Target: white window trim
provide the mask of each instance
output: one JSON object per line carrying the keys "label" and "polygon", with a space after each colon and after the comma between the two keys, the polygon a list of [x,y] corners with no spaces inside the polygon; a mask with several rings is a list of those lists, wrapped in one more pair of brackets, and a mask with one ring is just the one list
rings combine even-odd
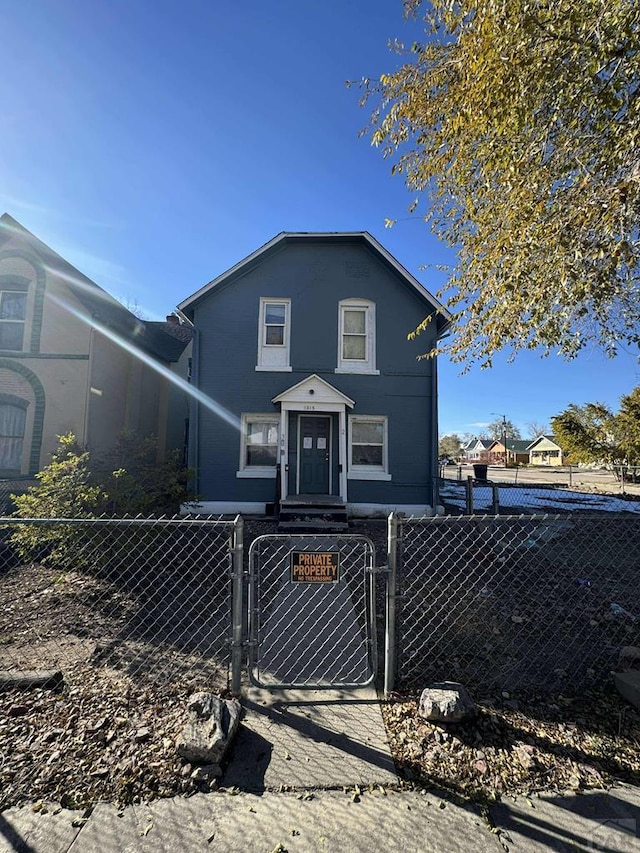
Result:
{"label": "white window trim", "polygon": [[[275,479],[280,449],[279,432],[280,434],[280,413],[264,414],[243,413],[241,417],[241,429],[240,452],[239,468],[236,474],[236,478],[257,479]],[[249,466],[245,464],[246,454],[246,446],[247,426],[249,422],[253,423],[258,422],[263,422],[276,423],[278,428],[278,439],[276,443],[276,460],[273,466]]]}
{"label": "white window trim", "polygon": [[[338,302],[338,340],[337,363],[335,373],[379,375],[380,371],[376,369],[376,328],[375,303],[365,299],[357,298],[349,298]],[[366,360],[346,359],[342,357],[344,328],[344,321],[345,311],[355,309],[365,310],[366,355]]]}
{"label": "white window trim", "polygon": [[[388,459],[388,418],[385,416],[369,415],[351,415],[348,420],[348,467],[347,478],[353,480],[368,480],[391,481],[392,478],[389,472]],[[383,463],[381,467],[377,466],[354,466],[352,463],[352,431],[353,424],[359,422],[374,422],[383,424]]]}
{"label": "white window trim", "polygon": [[[292,368],[290,364],[290,338],[291,316],[291,302],[290,298],[268,297],[260,297],[258,328],[258,345],[256,371],[283,372],[291,372]],[[285,304],[284,342],[280,345],[267,344],[265,340],[265,315],[267,304]]]}

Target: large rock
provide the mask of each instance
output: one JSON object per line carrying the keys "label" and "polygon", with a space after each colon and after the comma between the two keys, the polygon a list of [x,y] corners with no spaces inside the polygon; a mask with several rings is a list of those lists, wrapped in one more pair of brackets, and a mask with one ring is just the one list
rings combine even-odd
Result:
{"label": "large rock", "polygon": [[419,705],[419,714],[429,721],[439,723],[457,723],[473,717],[476,712],[474,703],[469,693],[463,685],[455,682],[435,683],[424,689],[421,695]]}
{"label": "large rock", "polygon": [[176,748],[179,755],[193,763],[211,765],[218,765],[233,739],[239,724],[241,708],[238,699],[222,699],[210,693],[202,692],[191,695],[187,705],[189,719],[182,732],[176,740]]}
{"label": "large rock", "polygon": [[640,648],[632,646],[626,646],[621,649],[617,666],[616,667],[616,671],[620,672],[640,670]]}

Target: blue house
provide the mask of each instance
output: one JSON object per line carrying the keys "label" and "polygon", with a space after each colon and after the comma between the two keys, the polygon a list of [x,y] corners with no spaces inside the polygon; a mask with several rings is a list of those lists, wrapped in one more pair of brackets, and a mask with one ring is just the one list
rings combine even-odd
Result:
{"label": "blue house", "polygon": [[[391,509],[417,514],[434,512],[437,469],[437,376],[435,359],[417,360],[419,354],[430,350],[449,325],[451,315],[369,233],[282,233],[178,305],[195,326],[191,381],[200,392],[192,403],[189,441],[190,463],[196,470],[201,513],[265,513],[279,502],[312,500],[343,503],[352,516],[386,515]],[[436,315],[418,340],[409,342],[406,335],[428,315]]]}

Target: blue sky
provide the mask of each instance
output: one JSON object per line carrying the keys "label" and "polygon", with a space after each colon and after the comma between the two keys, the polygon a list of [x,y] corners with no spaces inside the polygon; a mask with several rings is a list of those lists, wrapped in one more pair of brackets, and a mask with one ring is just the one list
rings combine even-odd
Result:
{"label": "blue sky", "polygon": [[[32,0],[0,6],[0,30],[3,34],[3,73],[0,78],[0,213],[5,210],[108,291],[139,308],[149,319],[161,318],[188,295],[281,231],[368,230],[433,293],[445,280],[432,266],[454,260],[420,220],[406,214],[411,197],[379,153],[358,133],[368,114],[358,107],[358,89],[346,88],[345,81],[378,76],[398,63],[386,44],[391,37],[410,42],[419,34],[415,25],[403,22],[400,0],[328,0],[314,4],[291,0],[232,2],[228,0]],[[602,401],[611,405],[640,382],[640,367],[631,353],[610,361],[593,349],[571,363],[526,352],[510,364],[500,355],[492,369],[460,375],[460,368],[440,359],[440,432],[476,432],[498,412],[523,428],[528,421],[546,421],[570,402]],[[385,218],[401,220],[393,229],[384,229]]]}

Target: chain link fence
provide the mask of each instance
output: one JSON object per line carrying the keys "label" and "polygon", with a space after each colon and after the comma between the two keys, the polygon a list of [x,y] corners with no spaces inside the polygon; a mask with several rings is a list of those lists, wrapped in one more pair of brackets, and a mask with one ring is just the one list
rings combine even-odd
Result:
{"label": "chain link fence", "polygon": [[269,687],[296,687],[363,686],[374,680],[377,666],[373,567],[375,547],[369,538],[357,535],[312,534],[260,536],[252,543],[249,553],[250,674],[254,683]]}
{"label": "chain link fence", "polygon": [[238,654],[237,634],[232,617],[232,599],[242,573],[242,521],[217,519],[20,519],[0,517],[0,729],[0,807],[41,800],[79,809],[101,800],[125,804],[200,790],[198,781],[185,774],[175,751],[175,738],[182,726],[187,697],[196,690],[225,691],[229,684],[229,664]]}
{"label": "chain link fence", "polygon": [[195,678],[226,685],[231,636],[231,580],[235,522],[192,519],[26,519],[0,518],[0,597],[4,603],[0,617],[0,671],[9,672],[81,669],[88,673],[93,669],[105,666],[131,679],[159,682]]}
{"label": "chain link fence", "polygon": [[622,647],[640,644],[640,586],[638,579],[640,544],[640,518],[609,514],[605,516],[440,517],[391,521],[397,526],[397,543],[392,546],[390,558],[397,597],[392,594],[395,667],[394,687],[417,688],[433,681],[460,680],[477,691],[529,689],[534,691],[573,690],[602,685],[617,662]]}
{"label": "chain link fence", "polygon": [[0,479],[0,518],[12,514],[14,507],[10,496],[13,494],[19,495],[24,493],[31,487],[37,485],[37,479],[21,477],[13,479]]}
{"label": "chain link fence", "polygon": [[495,515],[511,515],[515,513],[538,514],[549,514],[608,511],[621,512],[640,512],[640,495],[618,496],[578,491],[560,483],[525,483],[501,482],[493,480],[480,480],[469,477],[461,480],[441,479],[439,483],[439,498],[447,514],[456,515],[490,514]]}

